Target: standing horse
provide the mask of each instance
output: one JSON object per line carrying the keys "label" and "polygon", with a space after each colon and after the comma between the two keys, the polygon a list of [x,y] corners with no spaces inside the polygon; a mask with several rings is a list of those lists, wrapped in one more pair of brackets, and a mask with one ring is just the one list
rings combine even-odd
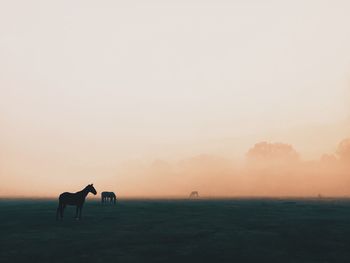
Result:
{"label": "standing horse", "polygon": [[77,220],[81,219],[82,209],[84,203],[87,195],[91,192],[96,196],[97,192],[93,186],[93,184],[90,184],[80,191],[75,193],[63,192],[59,197],[59,202],[56,214],[56,219],[57,221],[60,213],[60,217],[62,221],[63,217],[63,213],[66,206],[67,205],[75,205],[76,207],[76,218]]}
{"label": "standing horse", "polygon": [[106,203],[109,200],[110,203],[114,202],[112,203],[116,204],[116,196],[114,192],[107,192],[105,191],[101,193],[101,201],[102,203]]}

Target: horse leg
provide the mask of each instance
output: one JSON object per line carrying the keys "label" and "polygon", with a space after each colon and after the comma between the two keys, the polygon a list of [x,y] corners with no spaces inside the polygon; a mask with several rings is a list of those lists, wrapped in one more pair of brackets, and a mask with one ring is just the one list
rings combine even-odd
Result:
{"label": "horse leg", "polygon": [[61,203],[60,202],[58,209],[59,214],[61,221],[63,218],[63,210],[62,212],[63,208],[63,204]]}
{"label": "horse leg", "polygon": [[75,219],[79,220],[78,219],[78,206],[76,206],[76,212]]}
{"label": "horse leg", "polygon": [[65,205],[61,202],[59,202],[59,203],[56,214],[56,218],[57,220],[59,216],[62,221],[63,217],[63,212]]}
{"label": "horse leg", "polygon": [[63,204],[62,203],[60,211],[61,221],[63,218],[64,210],[66,206],[67,205]]}
{"label": "horse leg", "polygon": [[82,206],[80,206],[79,211],[79,217],[81,221],[82,213]]}
{"label": "horse leg", "polygon": [[60,213],[61,215],[61,209],[62,205],[61,202],[59,202],[56,213],[56,219],[57,221]]}

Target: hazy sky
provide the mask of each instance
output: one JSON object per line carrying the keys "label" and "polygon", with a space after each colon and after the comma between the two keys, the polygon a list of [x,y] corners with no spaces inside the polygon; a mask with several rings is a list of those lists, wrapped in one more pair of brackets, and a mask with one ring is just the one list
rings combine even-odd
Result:
{"label": "hazy sky", "polygon": [[[241,158],[250,147],[260,140],[289,142],[306,158],[318,158],[322,153],[334,150],[338,142],[350,134],[350,1],[327,1],[318,0],[288,1],[209,1],[177,0],[149,1],[18,1],[0,1],[0,175],[2,179],[0,195],[21,192],[15,182],[29,185],[33,194],[47,193],[61,189],[63,185],[77,186],[118,175],[115,168],[119,163],[129,159],[138,158],[151,161],[156,158],[179,159],[200,153],[219,154],[232,158]],[[47,187],[48,191],[37,190],[41,187]]]}

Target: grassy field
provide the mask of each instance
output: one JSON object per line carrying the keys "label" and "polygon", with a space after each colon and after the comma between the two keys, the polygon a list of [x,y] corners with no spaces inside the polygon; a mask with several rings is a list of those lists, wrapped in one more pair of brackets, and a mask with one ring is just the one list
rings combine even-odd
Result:
{"label": "grassy field", "polygon": [[74,220],[75,208],[67,207],[64,222],[55,220],[57,202],[48,200],[0,200],[0,262],[219,262],[350,262],[350,200],[300,200],[235,199],[231,200],[120,200],[115,207],[88,200],[84,208],[82,221]]}

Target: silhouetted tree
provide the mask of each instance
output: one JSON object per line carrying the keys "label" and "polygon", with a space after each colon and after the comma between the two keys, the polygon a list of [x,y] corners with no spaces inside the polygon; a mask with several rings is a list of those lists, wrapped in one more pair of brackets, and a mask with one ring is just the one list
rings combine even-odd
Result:
{"label": "silhouetted tree", "polygon": [[261,142],[254,145],[254,147],[249,150],[246,154],[247,162],[250,168],[259,169],[264,169],[264,170],[268,169],[272,169],[277,173],[283,171],[280,169],[290,168],[294,169],[296,164],[299,160],[299,155],[291,145],[282,143],[277,143]]}
{"label": "silhouetted tree", "polygon": [[339,144],[337,150],[337,155],[338,155],[340,160],[346,162],[350,164],[350,138],[349,138],[342,140]]}
{"label": "silhouetted tree", "polygon": [[291,145],[282,143],[275,143],[261,142],[256,144],[255,144],[253,148],[252,148],[248,151],[247,156],[248,159],[257,160],[277,160],[296,161],[300,158],[298,154]]}

